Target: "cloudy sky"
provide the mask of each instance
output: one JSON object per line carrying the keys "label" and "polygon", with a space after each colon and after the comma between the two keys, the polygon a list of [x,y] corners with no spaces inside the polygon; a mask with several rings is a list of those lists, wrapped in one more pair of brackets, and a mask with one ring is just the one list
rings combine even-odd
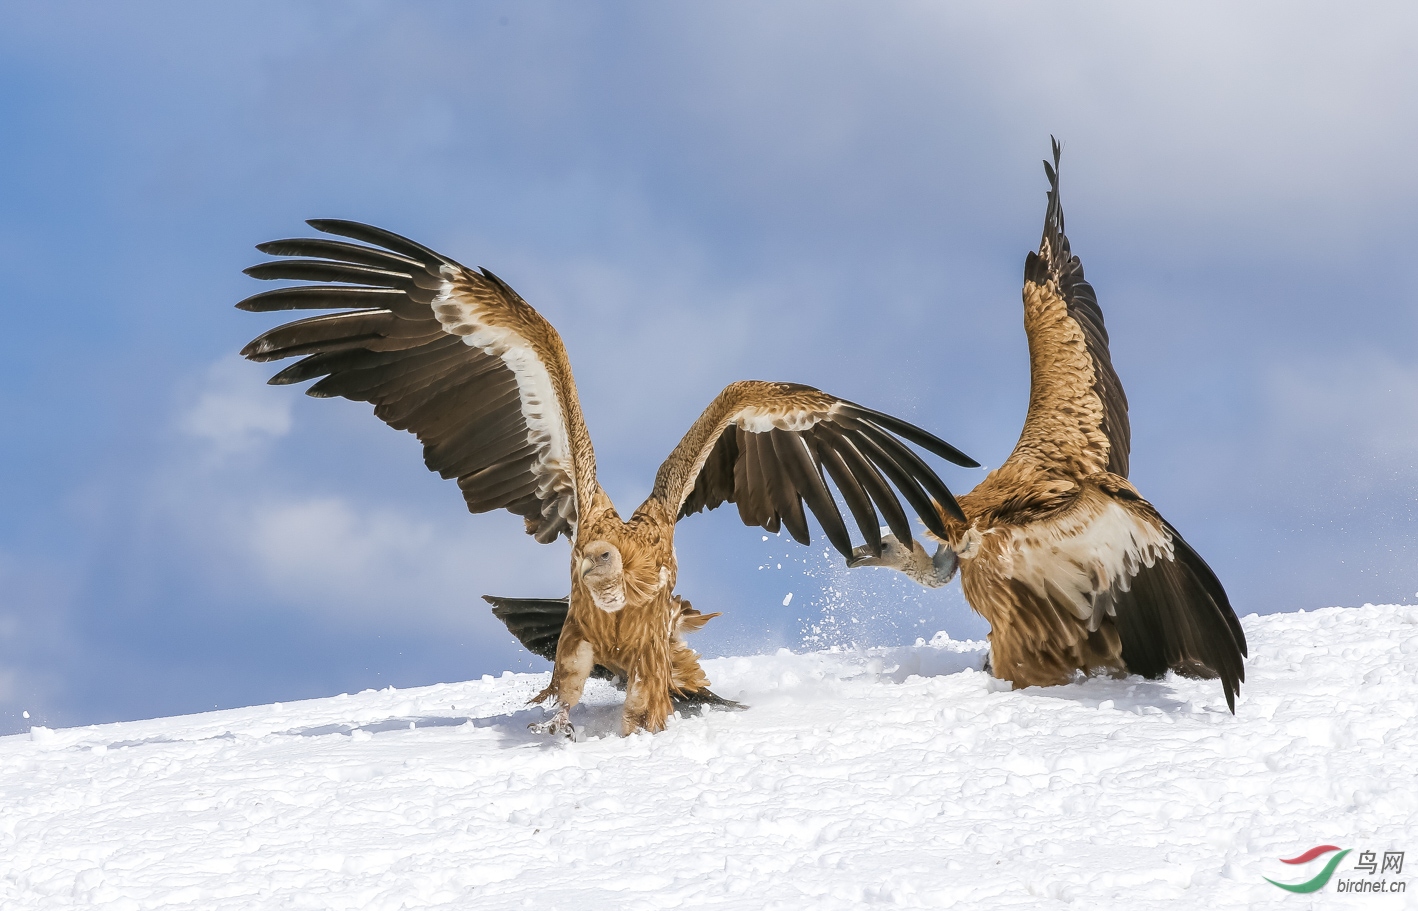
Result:
{"label": "cloudy sky", "polygon": [[[416,440],[382,426],[363,404],[306,398],[234,353],[276,320],[230,306],[261,287],[241,274],[259,241],[301,233],[305,217],[347,217],[386,226],[507,279],[564,334],[607,489],[625,511],[646,495],[658,462],[722,385],[743,377],[806,382],[921,423],[990,466],[1008,456],[1028,399],[1019,292],[1023,256],[1039,239],[1049,134],[1064,140],[1063,191],[1071,237],[1106,310],[1116,365],[1132,401],[1133,480],[1216,568],[1241,615],[1418,598],[1414,497],[1418,484],[1418,296],[1410,277],[1418,235],[1418,13],[1412,5],[903,3],[496,4],[420,3],[73,4],[0,2],[0,509],[0,731],[151,716],[544,667],[513,644],[477,595],[564,595],[568,546],[537,546],[510,514],[467,515],[455,485],[424,472]],[[680,591],[702,608],[725,611],[697,642],[709,654],[983,632],[956,589],[927,593],[749,528],[723,510],[682,524]],[[963,492],[983,475],[936,463],[948,484]]]}

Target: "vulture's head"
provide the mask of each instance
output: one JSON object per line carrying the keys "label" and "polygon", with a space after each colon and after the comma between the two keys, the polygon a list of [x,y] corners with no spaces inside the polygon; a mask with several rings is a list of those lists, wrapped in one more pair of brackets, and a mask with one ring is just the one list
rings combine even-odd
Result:
{"label": "vulture's head", "polygon": [[858,546],[848,560],[848,567],[875,566],[891,568],[902,572],[923,586],[934,588],[947,584],[954,576],[958,568],[960,556],[970,556],[969,552],[958,553],[949,542],[941,541],[934,555],[929,554],[918,540],[913,540],[909,549],[884,527],[881,530],[881,556],[874,556],[866,545]]}
{"label": "vulture's head", "polygon": [[626,597],[623,562],[620,550],[614,545],[601,539],[584,546],[577,568],[580,579],[597,607],[608,612],[618,611],[626,605]]}

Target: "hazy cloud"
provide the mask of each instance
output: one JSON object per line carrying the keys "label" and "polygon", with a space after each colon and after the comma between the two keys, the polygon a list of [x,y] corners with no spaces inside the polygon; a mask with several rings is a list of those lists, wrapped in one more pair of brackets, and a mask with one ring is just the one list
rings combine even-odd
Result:
{"label": "hazy cloud", "polygon": [[187,434],[209,444],[214,454],[224,456],[248,451],[265,442],[286,435],[291,427],[291,398],[272,395],[255,370],[234,355],[214,363],[207,372],[204,385],[196,400],[179,418],[179,426]]}
{"label": "hazy cloud", "polygon": [[322,498],[283,503],[267,503],[252,511],[244,542],[256,573],[268,588],[290,604],[319,612],[329,621],[379,626],[416,624],[436,628],[469,613],[476,601],[478,583],[506,578],[517,561],[506,535],[476,535],[470,521],[455,530],[390,507],[358,507],[340,498]]}

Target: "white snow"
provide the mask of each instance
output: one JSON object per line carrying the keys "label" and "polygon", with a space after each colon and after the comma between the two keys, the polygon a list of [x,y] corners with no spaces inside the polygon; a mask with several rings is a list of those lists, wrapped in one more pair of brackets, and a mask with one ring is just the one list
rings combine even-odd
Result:
{"label": "white snow", "polygon": [[1308,897],[1281,892],[1262,878],[1298,883],[1322,866],[1287,867],[1278,861],[1324,843],[1355,849],[1339,874],[1348,875],[1359,850],[1402,851],[1418,866],[1418,606],[1367,606],[1244,619],[1252,654],[1236,717],[1229,714],[1216,681],[1093,679],[1062,687],[1012,692],[979,671],[982,645],[937,638],[902,648],[729,658],[706,662],[717,692],[750,703],[750,710],[676,718],[661,735],[613,736],[621,694],[594,681],[573,719],[584,728],[581,742],[550,741],[525,729],[544,712],[523,707],[547,675],[521,674],[401,691],[387,690],[311,701],[0,738],[0,909],[463,909],[856,908],[866,904],[906,907],[1164,909],[1418,905],[1418,881],[1404,894],[1337,898],[1332,884]]}

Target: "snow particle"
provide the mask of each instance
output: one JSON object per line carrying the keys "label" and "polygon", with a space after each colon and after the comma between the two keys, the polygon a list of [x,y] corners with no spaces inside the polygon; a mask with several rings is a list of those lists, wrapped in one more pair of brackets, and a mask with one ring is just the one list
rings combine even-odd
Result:
{"label": "snow particle", "polygon": [[793,597],[793,592],[788,592],[782,602],[782,605],[786,607],[789,605]]}

